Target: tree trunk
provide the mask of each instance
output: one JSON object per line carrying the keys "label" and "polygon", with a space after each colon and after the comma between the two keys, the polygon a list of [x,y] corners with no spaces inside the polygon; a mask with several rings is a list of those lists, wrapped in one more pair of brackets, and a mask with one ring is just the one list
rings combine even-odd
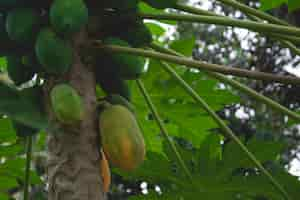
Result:
{"label": "tree trunk", "polygon": [[74,58],[72,66],[69,72],[63,77],[50,79],[45,85],[46,107],[51,120],[55,122],[49,100],[49,94],[54,85],[58,83],[67,82],[76,89],[81,96],[83,100],[86,113],[85,117],[82,122],[72,127],[59,127],[63,130],[56,133],[49,133],[47,142],[48,148],[48,167],[47,165],[49,187],[48,200],[105,200],[106,196],[103,191],[100,169],[99,136],[97,117],[95,86],[96,85],[93,66],[84,62],[80,56],[80,50],[87,39],[87,32],[83,30],[72,38],[72,44],[74,51]]}

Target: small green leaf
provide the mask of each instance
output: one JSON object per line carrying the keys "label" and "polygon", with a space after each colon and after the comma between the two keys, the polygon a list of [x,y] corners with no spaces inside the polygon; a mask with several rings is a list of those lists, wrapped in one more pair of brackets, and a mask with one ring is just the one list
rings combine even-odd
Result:
{"label": "small green leaf", "polygon": [[28,96],[23,95],[18,91],[5,85],[1,84],[0,87],[0,113],[8,116],[12,119],[18,122],[33,128],[40,129],[45,130],[43,129],[49,128],[47,118],[44,113],[41,112],[39,105],[35,105],[37,104]]}
{"label": "small green leaf", "polygon": [[261,5],[260,9],[264,11],[270,10],[271,9],[276,8],[282,5],[283,4],[288,2],[288,0],[260,0],[261,4]]}
{"label": "small green leaf", "polygon": [[[142,13],[157,14],[161,13],[164,11],[161,9],[157,9],[150,6],[143,2],[140,2],[139,5],[139,9]],[[177,23],[176,21],[168,20],[159,20],[160,22],[172,25],[176,25]]]}
{"label": "small green leaf", "polygon": [[7,118],[2,118],[4,119],[0,119],[0,141],[3,142],[10,142],[15,141],[16,137],[16,134],[11,122],[11,120]]}
{"label": "small green leaf", "polygon": [[152,23],[149,22],[145,23],[147,27],[148,27],[152,34],[153,35],[157,38],[163,35],[166,31],[164,28],[156,23]]}
{"label": "small green leaf", "polygon": [[10,200],[10,198],[8,194],[5,194],[0,192],[0,199],[3,200]]}
{"label": "small green leaf", "polygon": [[7,176],[5,176],[1,175],[0,178],[0,190],[3,191],[13,188],[18,186],[18,183],[15,178]]}
{"label": "small green leaf", "polygon": [[192,37],[190,38],[178,40],[173,41],[170,45],[170,48],[186,56],[191,56],[192,54],[193,49],[195,45],[195,37]]}
{"label": "small green leaf", "polygon": [[298,0],[288,0],[288,7],[289,11],[295,11],[299,9],[300,7],[300,1]]}

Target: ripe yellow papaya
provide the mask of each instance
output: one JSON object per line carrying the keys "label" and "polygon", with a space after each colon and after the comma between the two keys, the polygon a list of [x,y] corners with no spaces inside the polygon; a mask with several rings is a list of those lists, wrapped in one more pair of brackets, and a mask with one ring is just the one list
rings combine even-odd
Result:
{"label": "ripe yellow papaya", "polygon": [[128,171],[132,170],[136,168],[143,162],[145,155],[145,145],[143,137],[137,122],[133,114],[125,107],[121,105],[112,105],[104,110],[100,115],[99,122],[99,128],[102,138],[102,146],[105,154],[110,162],[115,166],[123,170]]}
{"label": "ripe yellow papaya", "polygon": [[109,164],[104,153],[102,149],[101,150],[101,160],[100,162],[101,176],[103,184],[103,190],[105,193],[109,191],[109,189],[111,182],[111,175],[110,171]]}

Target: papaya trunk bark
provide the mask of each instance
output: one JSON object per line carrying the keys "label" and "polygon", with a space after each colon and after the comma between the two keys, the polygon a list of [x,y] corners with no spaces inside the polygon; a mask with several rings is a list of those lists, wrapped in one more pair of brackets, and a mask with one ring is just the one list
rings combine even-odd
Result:
{"label": "papaya trunk bark", "polygon": [[93,71],[93,66],[83,62],[80,56],[80,47],[85,43],[87,36],[85,29],[72,38],[72,44],[74,51],[74,60],[70,71],[62,77],[58,78],[56,77],[49,80],[45,85],[46,107],[51,121],[55,121],[51,108],[49,100],[49,94],[51,89],[56,83],[66,82],[73,86],[83,98],[84,106],[86,112],[83,121],[71,127],[66,127],[60,126],[61,129],[55,133],[49,133],[47,141],[48,153],[48,161],[47,168],[49,188],[48,199],[51,200],[105,200],[106,196],[103,190],[103,185],[100,173],[100,162],[101,156],[99,152],[99,140],[96,104],[96,98],[95,87],[96,83]]}

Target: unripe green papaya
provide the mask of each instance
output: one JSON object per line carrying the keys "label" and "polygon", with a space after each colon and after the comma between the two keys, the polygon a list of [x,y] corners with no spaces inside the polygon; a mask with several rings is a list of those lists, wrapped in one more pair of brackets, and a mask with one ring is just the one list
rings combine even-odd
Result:
{"label": "unripe green papaya", "polygon": [[34,9],[30,8],[16,8],[9,12],[6,19],[6,30],[10,39],[20,43],[31,43],[34,41],[39,23],[39,16],[35,11]]}
{"label": "unripe green papaya", "polygon": [[32,47],[29,45],[19,44],[19,43],[10,39],[6,30],[6,14],[4,13],[0,13],[0,52],[0,56],[19,55],[24,55],[24,53],[26,53],[31,50]]}
{"label": "unripe green papaya", "polygon": [[55,0],[52,5],[50,9],[50,21],[55,30],[62,34],[71,34],[76,32],[80,30],[82,26],[84,26],[88,21],[88,9],[85,4],[86,3],[82,0]]}
{"label": "unripe green papaya", "polygon": [[8,56],[6,57],[7,61],[7,69],[9,77],[13,80],[16,85],[19,85],[28,81],[32,79],[35,73],[32,67],[24,65],[22,62],[22,57],[16,56]]}
{"label": "unripe green papaya", "polygon": [[123,97],[130,101],[131,97],[131,94],[130,89],[126,80],[121,79],[121,78],[114,74],[108,73],[104,73],[103,71],[101,72],[97,72],[96,76],[96,80],[105,93],[110,94],[118,94]]}
{"label": "unripe green papaya", "polygon": [[109,103],[113,105],[120,105],[124,106],[133,113],[135,113],[135,109],[133,105],[125,98],[118,94],[111,94],[106,98]]}
{"label": "unripe green papaya", "polygon": [[127,31],[124,31],[120,32],[120,37],[125,40],[131,45],[134,47],[143,47],[149,45],[152,41],[152,35],[150,31],[147,26],[143,23],[139,21],[135,23],[128,27]]}
{"label": "unripe green papaya", "polygon": [[[113,62],[112,66],[111,67],[115,73],[119,75],[122,78],[128,80],[138,79],[142,74],[144,71],[144,59],[140,57],[127,54],[123,53],[112,53],[110,56]],[[118,38],[111,37],[104,39],[104,44],[113,45],[117,45],[126,47],[130,47],[130,45],[125,41]]]}
{"label": "unripe green papaya", "polygon": [[56,117],[61,123],[66,124],[71,124],[69,125],[76,123],[80,121],[84,118],[84,106],[82,100],[82,99],[74,88],[67,84],[60,84],[58,85],[57,85],[51,90],[50,95],[52,108],[54,113]]}
{"label": "unripe green papaya", "polygon": [[126,107],[119,105],[114,105],[107,108],[100,114],[99,121],[99,129],[101,134],[102,144],[103,149],[108,160],[115,166],[127,171],[132,170],[136,168],[143,162],[145,155],[145,146],[143,136],[138,125],[136,120],[134,116]]}
{"label": "unripe green papaya", "polygon": [[59,38],[51,29],[47,28],[44,29],[39,32],[35,46],[35,52],[38,60],[40,64],[44,67],[46,72],[53,74],[62,74],[68,71],[72,63],[73,58],[73,54],[71,46],[65,41]]}

